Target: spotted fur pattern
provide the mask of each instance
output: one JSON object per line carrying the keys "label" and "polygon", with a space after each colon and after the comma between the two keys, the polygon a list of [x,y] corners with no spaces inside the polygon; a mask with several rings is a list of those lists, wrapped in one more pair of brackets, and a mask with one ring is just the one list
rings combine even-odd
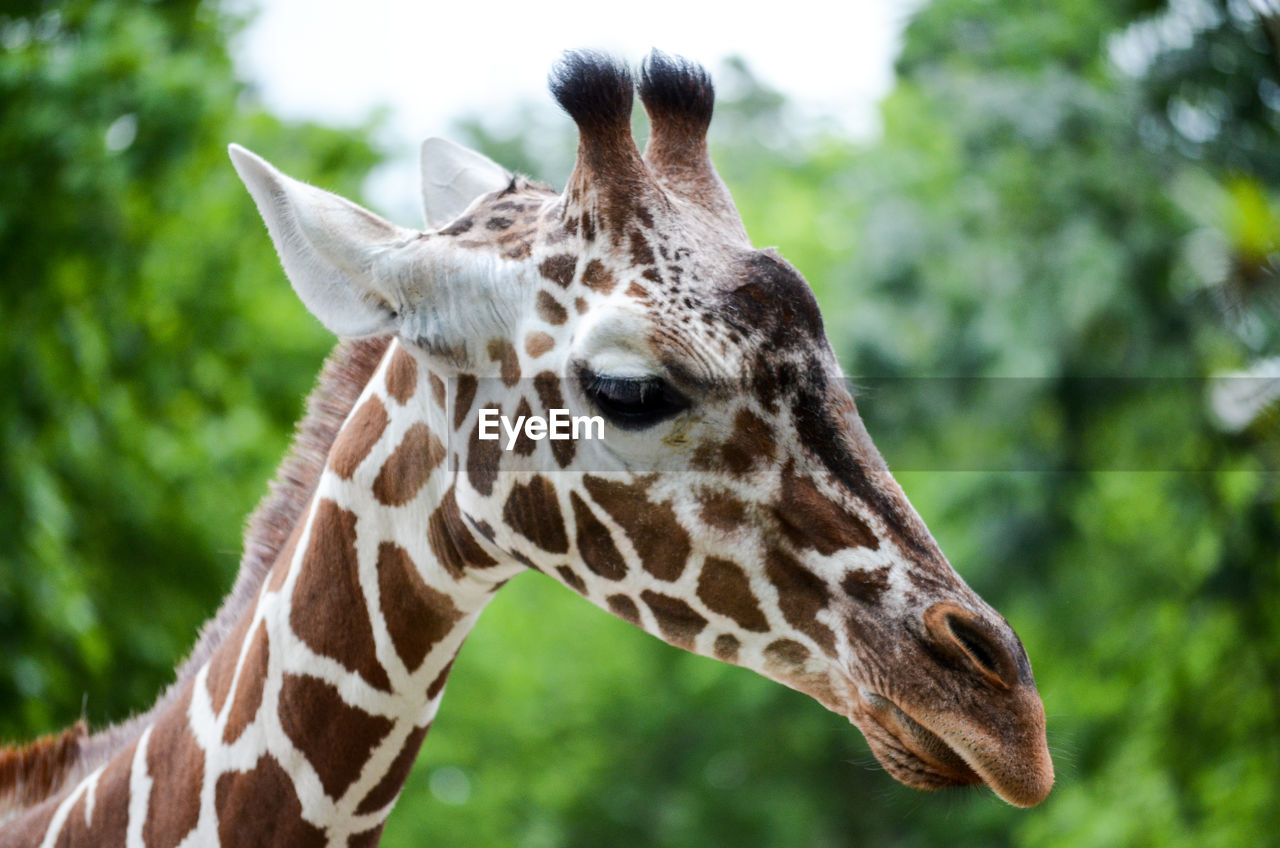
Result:
{"label": "spotted fur pattern", "polygon": [[[845,387],[808,283],[776,253],[752,249],[704,149],[712,99],[709,77],[695,65],[655,53],[644,66],[639,91],[653,122],[653,142],[643,158],[629,138],[632,79],[625,67],[592,53],[571,56],[553,78],[553,92],[581,129],[580,158],[563,196],[520,178],[480,199],[449,225],[418,237],[424,249],[448,249],[454,267],[483,267],[484,287],[450,294],[488,335],[461,341],[435,329],[345,347],[336,358],[342,389],[324,389],[312,412],[324,423],[304,428],[302,457],[287,465],[275,498],[254,521],[240,581],[174,684],[150,713],[93,739],[73,763],[80,774],[0,830],[0,845],[374,845],[438,708],[454,655],[489,598],[513,575],[530,567],[673,645],[749,668],[803,692],[858,724],[891,774],[920,789],[984,781],[1013,804],[1037,803],[1052,784],[1041,707],[1025,654],[1012,631],[953,571],[874,449]],[[683,413],[641,432],[613,431],[605,442],[520,441],[510,453],[479,437],[479,410],[494,407],[509,415],[587,408],[583,374],[657,374],[693,401]]]}

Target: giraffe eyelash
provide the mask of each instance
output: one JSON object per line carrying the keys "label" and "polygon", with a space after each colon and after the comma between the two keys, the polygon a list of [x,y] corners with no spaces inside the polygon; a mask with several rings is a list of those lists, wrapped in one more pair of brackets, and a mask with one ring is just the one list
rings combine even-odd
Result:
{"label": "giraffe eyelash", "polygon": [[583,391],[592,404],[614,425],[625,430],[638,430],[647,428],[677,415],[689,408],[690,402],[660,377],[620,377],[598,374],[585,369],[580,374]]}

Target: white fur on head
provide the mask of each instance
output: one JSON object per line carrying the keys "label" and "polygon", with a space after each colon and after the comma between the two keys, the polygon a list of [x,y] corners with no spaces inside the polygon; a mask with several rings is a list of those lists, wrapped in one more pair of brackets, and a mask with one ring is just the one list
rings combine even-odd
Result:
{"label": "white fur on head", "polygon": [[478,196],[506,188],[512,177],[511,173],[480,153],[439,137],[431,137],[423,142],[420,156],[424,215],[429,228],[438,229],[459,216]]}
{"label": "white fur on head", "polygon": [[404,265],[412,261],[409,246],[417,234],[393,224],[347,200],[288,177],[260,157],[233,143],[228,149],[234,166],[259,208],[290,281],[305,305],[329,329],[340,336],[359,337],[396,332],[406,292],[396,283],[406,277]]}

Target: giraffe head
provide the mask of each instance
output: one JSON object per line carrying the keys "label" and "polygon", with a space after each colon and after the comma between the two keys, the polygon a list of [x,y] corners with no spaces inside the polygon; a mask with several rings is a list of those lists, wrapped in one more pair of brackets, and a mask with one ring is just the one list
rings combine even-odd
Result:
{"label": "giraffe head", "polygon": [[[419,410],[449,443],[441,537],[463,570],[507,576],[506,566],[542,570],[604,608],[682,648],[745,666],[810,695],[858,725],[888,772],[908,785],[925,788],[984,782],[1013,805],[1036,805],[1053,785],[1043,709],[1025,652],[1010,626],[954,572],[874,448],[843,379],[812,292],[800,274],[774,251],[754,249],[706,150],[714,90],[702,67],[654,51],[642,68],[637,87],[652,126],[643,156],[630,136],[634,79],[626,67],[593,53],[570,53],[552,75],[552,92],[580,129],[579,158],[563,195],[509,173],[480,155],[434,139],[422,150],[428,230],[399,228],[341,198],[292,180],[246,150],[232,148],[233,160],[263,213],[289,276],[308,308],[340,335],[394,334],[439,391],[449,381],[449,408]],[[605,420],[603,440],[538,440],[531,430],[510,444],[481,438],[479,410],[487,406],[515,419],[560,408]]]}

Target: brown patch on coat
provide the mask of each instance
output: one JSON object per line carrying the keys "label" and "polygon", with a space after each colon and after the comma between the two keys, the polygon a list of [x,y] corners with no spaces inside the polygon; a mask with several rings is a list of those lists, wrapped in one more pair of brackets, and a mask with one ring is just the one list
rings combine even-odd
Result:
{"label": "brown patch on coat", "polygon": [[453,236],[465,234],[474,226],[474,218],[471,216],[467,216],[458,219],[439,231],[439,235]]}
{"label": "brown patch on coat", "polygon": [[707,624],[707,620],[684,601],[678,598],[645,589],[641,594],[641,599],[652,611],[663,638],[672,643],[689,650],[693,650],[694,640]]}
{"label": "brown patch on coat", "polygon": [[227,772],[219,776],[215,785],[215,810],[218,820],[218,837],[221,848],[257,848],[263,845],[287,845],[299,848],[323,848],[327,845],[326,832],[302,818],[302,808],[294,786],[288,774],[271,755],[262,755],[251,770],[244,772]]}
{"label": "brown patch on coat", "polygon": [[552,296],[544,290],[540,290],[536,298],[536,309],[539,316],[549,324],[557,326],[562,325],[567,321],[568,314],[564,307]]}
{"label": "brown patch on coat", "polygon": [[478,379],[472,374],[461,374],[455,380],[456,391],[454,399],[454,410],[453,419],[455,431],[460,429],[470,413],[472,403],[474,402],[478,387]]}
{"label": "brown patch on coat", "polygon": [[620,594],[615,594],[607,597],[606,602],[610,610],[617,616],[637,626],[641,626],[639,611],[633,600],[628,596]]}
{"label": "brown patch on coat", "polygon": [[777,590],[780,608],[786,621],[798,630],[811,638],[830,656],[835,657],[835,635],[829,628],[817,620],[817,614],[829,604],[831,598],[827,585],[820,577],[804,568],[797,560],[774,548],[766,554],[766,574]]}
{"label": "brown patch on coat", "polygon": [[742,568],[732,561],[708,557],[699,575],[697,593],[708,609],[729,617],[746,630],[753,632],[764,632],[768,630],[768,623],[751,588],[749,578]]}
{"label": "brown patch on coat", "polygon": [[733,664],[737,664],[741,645],[740,641],[734,636],[728,633],[717,636],[713,648],[715,657],[722,661]]}
{"label": "brown patch on coat", "polygon": [[491,361],[500,363],[500,377],[504,385],[508,387],[514,386],[520,379],[521,373],[517,351],[510,341],[504,338],[490,339],[487,345],[487,353]]}
{"label": "brown patch on coat", "polygon": [[632,281],[626,290],[626,294],[631,297],[642,302],[647,302],[650,297],[648,290],[637,281]]}
{"label": "brown patch on coat", "polygon": [[526,352],[530,357],[536,359],[552,349],[555,345],[555,339],[550,335],[541,331],[533,331],[526,335],[524,345]]}
{"label": "brown patch on coat", "polygon": [[371,395],[351,417],[338,436],[329,454],[329,466],[339,477],[349,480],[380,438],[390,421],[381,399]]}
{"label": "brown patch on coat", "polygon": [[810,656],[810,651],[802,644],[793,640],[784,638],[772,642],[766,646],[763,652],[767,669],[773,673],[786,672],[792,672],[802,669]]}
{"label": "brown patch on coat", "polygon": [[531,456],[537,450],[537,442],[529,437],[523,423],[532,416],[533,412],[527,398],[522,396],[515,412],[515,421],[520,423],[517,436],[510,451],[517,455],[525,457]]}
{"label": "brown patch on coat", "polygon": [[617,279],[599,259],[592,259],[587,264],[584,270],[582,281],[589,288],[603,295],[609,295],[617,285]]}
{"label": "brown patch on coat", "polygon": [[[534,386],[543,409],[547,411],[557,408],[562,409],[566,407],[560,388],[560,379],[554,372],[547,370],[538,373],[534,378]],[[550,449],[560,468],[567,468],[576,455],[576,442],[571,438],[560,440],[549,440]]]}
{"label": "brown patch on coat", "polygon": [[427,532],[429,545],[439,564],[446,569],[454,579],[460,579],[468,567],[488,568],[498,564],[476,540],[464,522],[457,504],[456,485],[448,490],[428,520]]}
{"label": "brown patch on coat", "polygon": [[372,813],[382,809],[393,802],[401,790],[428,732],[430,725],[413,728],[385,774],[361,802],[356,810],[357,816]]}
{"label": "brown patch on coat", "polygon": [[445,383],[434,373],[429,373],[428,377],[431,388],[433,400],[440,409],[446,409],[447,401],[447,389]]}
{"label": "brown patch on coat", "polygon": [[879,604],[883,595],[889,588],[890,584],[888,576],[890,566],[884,566],[874,569],[857,569],[850,572],[840,584],[842,589],[852,598],[866,605],[874,606]]}
{"label": "brown patch on coat", "polygon": [[379,544],[377,571],[381,610],[397,653],[410,673],[416,671],[432,648],[449,634],[463,615],[457,608],[450,596],[426,584],[407,551],[398,545],[384,541]]}
{"label": "brown patch on coat", "polygon": [[844,509],[823,495],[812,480],[807,477],[795,474],[789,466],[782,474],[780,495],[773,509],[784,533],[791,542],[801,548],[813,549],[824,555],[830,555],[843,550],[854,548],[878,549],[879,541],[864,521]]}
{"label": "brown patch on coat", "polygon": [[761,463],[767,464],[772,462],[775,456],[775,442],[772,429],[769,424],[747,409],[743,408],[738,410],[734,418],[734,429],[722,452],[725,468],[732,473],[745,473]]}
{"label": "brown patch on coat", "polygon": [[644,234],[638,229],[634,229],[629,233],[631,261],[634,266],[652,266],[655,262],[655,255]]}
{"label": "brown patch on coat", "polygon": [[585,315],[589,309],[589,305],[586,299],[582,297],[576,297],[574,301],[575,310],[581,315]]}
{"label": "brown patch on coat", "polygon": [[584,595],[587,593],[587,588],[585,583],[579,575],[566,565],[562,565],[555,568],[556,573],[560,575],[565,584],[578,593]]}
{"label": "brown patch on coat", "polygon": [[41,737],[23,746],[6,746],[0,749],[0,814],[7,809],[20,809],[31,806],[50,796],[61,788],[79,757],[82,744],[89,737],[85,721],[78,721],[66,730]]}
{"label": "brown patch on coat", "polygon": [[384,464],[373,484],[372,491],[379,502],[389,506],[400,506],[412,500],[429,478],[431,473],[444,459],[446,450],[443,444],[424,422],[416,422],[408,429],[400,443]]}
{"label": "brown patch on coat", "polygon": [[417,364],[413,357],[402,346],[398,345],[386,372],[386,387],[389,395],[402,405],[406,404],[414,393],[417,382]]}
{"label": "brown patch on coat", "polygon": [[384,825],[378,825],[377,827],[360,833],[354,834],[348,837],[347,848],[374,848],[380,841]]}
{"label": "brown patch on coat", "polygon": [[510,528],[531,541],[543,550],[557,554],[568,553],[568,542],[562,513],[560,509],[554,485],[542,475],[535,475],[526,483],[515,483],[503,507],[503,519]]}
{"label": "brown patch on coat", "polygon": [[197,825],[200,809],[200,794],[204,776],[204,753],[189,726],[188,710],[193,688],[189,684],[179,698],[159,717],[149,738],[145,757],[147,770],[153,781],[147,805],[147,817],[143,826],[143,843],[150,848],[174,848]]}
{"label": "brown patch on coat", "polygon": [[689,534],[678,520],[672,507],[664,502],[652,502],[647,495],[647,484],[627,484],[585,474],[583,482],[591,498],[622,527],[637,552],[646,571],[662,580],[674,581],[682,574],[691,550]]}
{"label": "brown patch on coat", "polygon": [[707,442],[699,446],[694,455],[692,464],[695,469],[720,472],[727,471],[733,474],[743,474],[752,470],[762,463],[766,465],[773,461],[776,453],[772,430],[768,424],[749,410],[741,409],[735,414],[733,431],[728,439],[722,443]]}
{"label": "brown patch on coat", "polygon": [[[517,240],[504,252],[504,257],[514,260],[522,260],[528,258],[532,251],[530,242],[522,238]],[[502,239],[499,244],[503,243]]]}
{"label": "brown patch on coat", "polygon": [[746,505],[727,490],[704,488],[698,492],[699,516],[706,525],[721,531],[730,532],[740,529],[746,519]]}
{"label": "brown patch on coat", "polygon": [[265,624],[261,622],[255,630],[245,657],[223,735],[224,744],[232,744],[253,720],[261,705],[269,665],[269,639]]}
{"label": "brown patch on coat", "polygon": [[116,754],[103,770],[95,790],[95,806],[91,826],[98,845],[123,845],[127,826],[132,766],[136,749],[136,740]]}
{"label": "brown patch on coat", "polygon": [[466,464],[467,476],[473,488],[480,494],[487,497],[492,494],[503,452],[500,440],[480,439],[480,424],[478,419],[469,440]]}
{"label": "brown patch on coat", "polygon": [[614,543],[610,531],[594,514],[589,507],[576,492],[570,491],[570,497],[575,521],[577,546],[585,564],[593,573],[610,580],[619,580],[626,576],[627,570],[626,562]]}
{"label": "brown patch on coat", "polygon": [[358,563],[355,545],[356,515],[323,498],[317,505],[309,542],[294,590],[289,622],[293,632],[316,653],[333,659],[359,675],[376,688],[390,692],[390,680],[376,658],[373,632],[365,599],[358,582]]}
{"label": "brown patch on coat", "polygon": [[332,685],[316,677],[285,673],[281,689],[278,711],[282,729],[295,746],[315,769],[326,795],[335,800],[341,798],[356,779],[375,746],[394,728],[391,719],[370,714],[347,703]]}
{"label": "brown patch on coat", "polygon": [[[206,685],[210,698],[213,712],[217,714],[221,711],[233,685],[235,672],[241,649],[253,619],[253,613],[251,608],[244,613],[216,650],[209,664],[209,670],[206,676]],[[296,529],[295,535],[301,531]]]}
{"label": "brown patch on coat", "polygon": [[549,257],[543,260],[539,266],[539,272],[545,277],[563,288],[567,288],[572,282],[576,268],[577,259],[574,255],[566,253]]}
{"label": "brown patch on coat", "polygon": [[[755,366],[751,369],[752,375],[750,384],[752,395],[761,406],[770,414],[776,414],[779,408],[778,399],[787,383],[778,372],[782,370],[773,367],[766,362],[763,352],[756,357]],[[731,332],[731,337],[737,336],[737,332]]]}
{"label": "brown patch on coat", "polygon": [[426,693],[428,701],[434,700],[439,696],[443,689],[453,664],[452,658],[444,667],[428,687]]}
{"label": "brown patch on coat", "polygon": [[496,535],[492,527],[485,521],[480,519],[478,520],[470,520],[471,523],[482,537],[491,543],[495,543]]}

